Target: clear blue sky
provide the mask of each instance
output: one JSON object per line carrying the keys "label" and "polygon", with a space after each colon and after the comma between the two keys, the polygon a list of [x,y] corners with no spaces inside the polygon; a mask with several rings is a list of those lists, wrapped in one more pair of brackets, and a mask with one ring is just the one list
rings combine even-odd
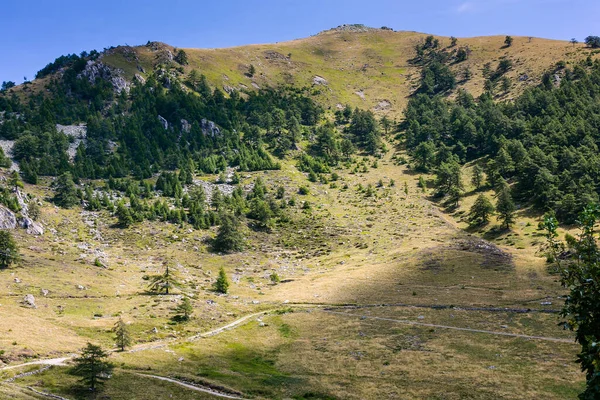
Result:
{"label": "clear blue sky", "polygon": [[409,30],[456,37],[505,34],[552,38],[568,40],[573,37],[581,41],[589,34],[600,35],[600,0],[312,0],[172,0],[168,1],[112,0],[95,1],[69,0],[8,0],[2,6],[2,20],[0,27],[0,81],[7,80],[21,82],[25,76],[31,79],[37,71],[60,55],[124,44],[135,45],[145,43],[149,40],[162,41],[178,47],[224,47],[254,43],[267,43],[302,38],[345,23],[360,23],[375,27],[388,26],[398,30]]}

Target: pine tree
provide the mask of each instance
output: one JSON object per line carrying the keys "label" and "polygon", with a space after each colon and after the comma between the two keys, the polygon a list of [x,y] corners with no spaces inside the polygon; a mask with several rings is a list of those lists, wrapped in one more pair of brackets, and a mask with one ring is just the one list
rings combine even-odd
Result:
{"label": "pine tree", "polygon": [[120,350],[124,351],[127,346],[128,348],[131,344],[131,340],[128,327],[126,323],[120,317],[114,326],[112,330],[115,335],[115,343]]}
{"label": "pine tree", "polygon": [[229,285],[229,281],[223,267],[221,267],[219,271],[219,275],[214,285],[214,290],[217,292],[225,294],[228,292]]}
{"label": "pine tree", "polygon": [[502,222],[506,229],[508,230],[515,220],[515,214],[516,208],[510,193],[510,189],[506,188],[499,192],[497,199],[496,209],[498,214],[498,219]]}
{"label": "pine tree", "polygon": [[484,195],[480,194],[471,208],[469,214],[469,220],[472,224],[477,225],[481,225],[485,224],[489,222],[489,217],[494,213],[494,208],[492,204],[488,198]]}
{"label": "pine tree", "polygon": [[117,215],[119,225],[125,228],[128,227],[134,223],[133,218],[130,211],[123,203],[119,203],[117,207],[116,215]]}
{"label": "pine tree", "polygon": [[0,269],[5,268],[16,262],[20,260],[19,250],[17,245],[10,231],[4,230],[0,230]]}
{"label": "pine tree", "polygon": [[187,321],[188,320],[189,320],[193,312],[193,307],[189,298],[190,297],[184,296],[181,303],[175,308],[175,312],[177,313],[176,318]]}
{"label": "pine tree", "polygon": [[103,384],[105,380],[109,379],[113,369],[113,365],[106,360],[108,357],[108,353],[102,350],[101,346],[97,346],[90,343],[87,343],[80,356],[74,359],[75,365],[73,369],[73,373],[81,377],[81,381],[93,391],[97,389],[99,385]]}
{"label": "pine tree", "polygon": [[72,176],[68,171],[58,177],[54,185],[55,189],[55,195],[53,201],[59,206],[65,208],[70,208],[78,203],[77,191]]}
{"label": "pine tree", "polygon": [[476,164],[473,169],[473,172],[471,180],[472,185],[478,190],[482,187],[483,183],[483,169],[480,165]]}
{"label": "pine tree", "polygon": [[169,271],[169,266],[167,265],[164,273],[160,275],[157,275],[151,278],[151,282],[149,286],[149,290],[155,292],[161,293],[163,292],[168,295],[171,288],[177,288],[181,286],[174,274]]}
{"label": "pine tree", "polygon": [[216,251],[229,252],[235,252],[243,250],[244,246],[244,237],[241,232],[241,228],[239,220],[234,215],[228,214],[223,214],[221,217],[221,224],[218,230],[217,235],[214,240],[213,246]]}

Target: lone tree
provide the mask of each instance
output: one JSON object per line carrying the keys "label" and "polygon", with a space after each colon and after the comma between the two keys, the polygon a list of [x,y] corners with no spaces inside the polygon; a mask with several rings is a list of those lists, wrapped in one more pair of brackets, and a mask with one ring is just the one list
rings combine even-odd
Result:
{"label": "lone tree", "polygon": [[216,251],[229,252],[235,252],[243,250],[244,246],[244,237],[241,231],[241,225],[238,219],[234,215],[228,214],[222,214],[221,219],[221,224],[218,230],[217,235],[214,240],[213,246]]}
{"label": "lone tree", "polygon": [[[581,346],[581,350],[577,357],[577,361],[586,375],[586,387],[584,392],[579,395],[579,399],[600,399],[600,352],[598,348],[600,341],[600,292],[599,288],[600,264],[600,251],[598,247],[599,235],[594,228],[600,218],[600,208],[597,203],[586,207],[579,217],[581,232],[578,239],[572,247],[572,253],[569,259],[563,260],[559,257],[551,257],[561,272],[561,284],[570,292],[566,297],[561,316],[566,319],[562,324],[564,328],[575,332],[575,339]],[[551,215],[545,217],[544,224],[547,232],[548,248],[564,248],[562,241],[557,247],[556,238],[556,228],[558,224],[555,218]]]}
{"label": "lone tree", "polygon": [[219,271],[219,275],[214,285],[214,290],[217,292],[225,294],[228,292],[229,285],[229,281],[223,267],[221,267]]}
{"label": "lone tree", "polygon": [[181,285],[177,280],[173,273],[170,273],[168,264],[164,273],[160,275],[157,275],[151,278],[151,282],[149,286],[150,291],[159,293],[163,293],[168,295],[171,288],[177,288],[181,286]]}
{"label": "lone tree", "polygon": [[175,309],[176,315],[177,313],[176,318],[182,320],[186,321],[189,320],[193,312],[193,307],[189,298],[189,297],[185,296],[182,301]]}
{"label": "lone tree", "polygon": [[253,77],[255,75],[256,71],[255,66],[252,64],[250,64],[248,71],[248,75],[249,77]]}
{"label": "lone tree", "polygon": [[126,323],[120,317],[114,326],[112,330],[115,335],[115,343],[120,350],[124,351],[127,346],[128,348],[131,344],[131,339],[128,327]]}
{"label": "lone tree", "polygon": [[505,38],[504,43],[506,47],[508,47],[512,46],[513,40],[512,36],[508,36],[508,34]]}
{"label": "lone tree", "polygon": [[496,209],[498,214],[498,219],[502,222],[506,229],[509,229],[515,220],[514,213],[515,215],[516,208],[509,190],[511,189],[505,188],[499,192],[497,199]]}
{"label": "lone tree", "polygon": [[0,230],[0,269],[7,268],[12,264],[19,261],[20,257],[19,250],[17,245],[10,231],[4,230]]}
{"label": "lone tree", "polygon": [[58,177],[54,185],[55,191],[55,195],[53,201],[59,206],[65,208],[70,208],[77,204],[78,200],[77,191],[72,176],[68,171]]}
{"label": "lone tree", "polygon": [[598,36],[587,36],[584,41],[587,46],[591,48],[600,48],[600,37]]}
{"label": "lone tree", "polygon": [[494,208],[492,204],[488,198],[484,195],[480,194],[471,208],[469,214],[469,219],[472,225],[483,225],[488,223],[490,216],[494,213]]}
{"label": "lone tree", "polygon": [[75,365],[73,369],[74,374],[81,377],[81,381],[91,390],[94,391],[108,379],[109,379],[113,369],[113,365],[107,361],[108,355],[101,347],[90,343],[87,343],[80,356],[74,359]]}
{"label": "lone tree", "polygon": [[457,45],[458,39],[456,37],[452,36],[450,37],[451,41],[451,47],[455,47]]}
{"label": "lone tree", "polygon": [[573,46],[573,47],[577,44],[579,43],[577,39],[576,38],[572,38],[570,41],[570,42]]}

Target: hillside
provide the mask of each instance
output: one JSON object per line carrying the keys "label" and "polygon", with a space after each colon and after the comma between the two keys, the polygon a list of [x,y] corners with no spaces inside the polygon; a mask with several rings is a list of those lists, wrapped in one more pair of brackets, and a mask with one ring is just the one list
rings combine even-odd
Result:
{"label": "hillside", "polygon": [[[331,107],[348,104],[354,107],[366,108],[400,119],[408,98],[419,85],[420,68],[409,63],[415,56],[415,45],[425,40],[426,34],[411,32],[397,32],[379,29],[360,32],[333,29],[308,38],[275,44],[246,46],[223,49],[186,49],[190,64],[184,67],[187,72],[194,68],[206,76],[213,86],[227,90],[231,88],[241,90],[285,84],[315,87],[319,100]],[[510,98],[522,92],[525,87],[539,84],[542,74],[553,67],[560,60],[574,63],[585,59],[590,52],[583,44],[573,45],[565,41],[558,41],[539,38],[515,37],[512,47],[504,48],[504,36],[460,38],[456,47],[450,48],[450,37],[436,37],[446,51],[451,52],[460,47],[468,47],[471,53],[466,61],[452,65],[451,69],[458,74],[467,68],[472,72],[472,78],[458,85],[476,96],[484,91],[483,69],[486,63],[491,63],[493,69],[502,58],[513,60],[514,68],[508,74],[512,82],[509,94],[503,97]],[[132,80],[135,73],[141,74],[135,63],[143,67],[145,71],[152,71],[157,63],[157,54],[149,46],[119,47],[103,60],[108,64],[123,69],[127,78]],[[250,65],[254,65],[257,72],[253,78],[246,76]],[[132,50],[140,60],[134,63],[128,55]],[[173,46],[160,46],[174,52]]]}
{"label": "hillside", "polygon": [[[180,49],[158,42],[63,57],[48,65],[35,80],[0,94],[0,237],[3,247],[0,281],[0,396],[15,398],[197,399],[212,398],[299,399],[461,398],[548,399],[575,398],[587,381],[574,361],[581,348],[572,331],[557,327],[567,292],[554,262],[570,263],[582,250],[571,242],[560,258],[548,251],[543,223],[555,215],[572,217],[597,199],[600,185],[597,150],[600,139],[600,64],[597,51],[565,42],[517,37],[506,47],[504,37],[459,38],[454,46],[449,38],[345,25],[302,40],[224,49]],[[102,346],[115,368],[99,394],[88,391],[73,371],[77,353],[89,342]],[[474,224],[471,209],[478,198],[487,197],[500,212],[500,197],[513,202],[507,213],[490,213]],[[114,325],[122,321],[131,339],[122,352],[116,347]],[[577,233],[573,225],[562,225],[556,237]],[[466,61],[458,61],[458,50],[468,48]]]}
{"label": "hillside", "polygon": [[[254,90],[258,88],[291,85],[299,87],[312,87],[319,101],[334,109],[349,104],[353,107],[371,109],[381,115],[387,115],[394,119],[400,119],[409,97],[419,86],[421,67],[411,62],[416,55],[415,46],[425,40],[428,34],[382,29],[351,29],[343,26],[306,38],[283,43],[253,45],[219,49],[206,49],[186,48],[189,64],[182,67],[184,75],[194,69],[206,76],[212,86],[228,92],[232,90]],[[452,53],[461,48],[468,49],[469,56],[466,61],[451,63],[450,68],[459,77],[467,68],[471,74],[470,79],[459,79],[458,88],[464,88],[476,97],[484,91],[484,66],[489,63],[493,70],[502,58],[511,60],[514,67],[505,75],[511,79],[510,91],[498,95],[498,99],[512,99],[526,88],[539,84],[543,73],[550,70],[561,60],[571,65],[586,59],[590,54],[596,59],[598,53],[589,50],[585,45],[541,38],[515,37],[511,47],[504,46],[504,36],[458,38],[457,46],[451,46],[451,38],[435,36],[443,52]],[[135,74],[145,79],[160,65],[172,58],[178,48],[159,42],[151,42],[141,46],[118,46],[105,51],[101,58],[103,63],[119,70],[128,81],[134,81]],[[32,81],[33,92],[45,85],[46,79]],[[251,64],[257,69],[253,77],[247,76]]]}

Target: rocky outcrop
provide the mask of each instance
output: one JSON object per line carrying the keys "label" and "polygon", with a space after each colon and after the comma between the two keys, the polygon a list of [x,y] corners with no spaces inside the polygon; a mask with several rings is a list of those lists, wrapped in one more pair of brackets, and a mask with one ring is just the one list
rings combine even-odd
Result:
{"label": "rocky outcrop", "polygon": [[181,126],[181,130],[186,133],[189,133],[191,130],[191,125],[186,119],[182,119],[180,120]]}
{"label": "rocky outcrop", "polygon": [[110,82],[117,93],[121,93],[124,89],[128,93],[130,89],[130,84],[122,75],[123,71],[119,69],[110,67],[98,60],[89,60],[86,65],[85,69],[78,75],[79,79],[87,78],[90,83],[94,83],[99,78]]}
{"label": "rocky outcrop", "polygon": [[5,207],[0,205],[0,229],[16,229],[17,225],[17,221],[15,213]]}
{"label": "rocky outcrop", "polygon": [[213,137],[221,135],[221,132],[219,127],[213,122],[206,119],[202,119],[201,122],[201,129],[203,134],[205,135],[209,135]]}
{"label": "rocky outcrop", "polygon": [[42,224],[33,220],[28,214],[28,202],[25,201],[25,197],[21,192],[17,190],[16,193],[17,200],[21,208],[21,210],[18,217],[13,211],[2,205],[0,205],[0,229],[4,230],[7,229],[16,229],[19,227],[26,229],[27,233],[33,235],[43,235],[44,231]]}

